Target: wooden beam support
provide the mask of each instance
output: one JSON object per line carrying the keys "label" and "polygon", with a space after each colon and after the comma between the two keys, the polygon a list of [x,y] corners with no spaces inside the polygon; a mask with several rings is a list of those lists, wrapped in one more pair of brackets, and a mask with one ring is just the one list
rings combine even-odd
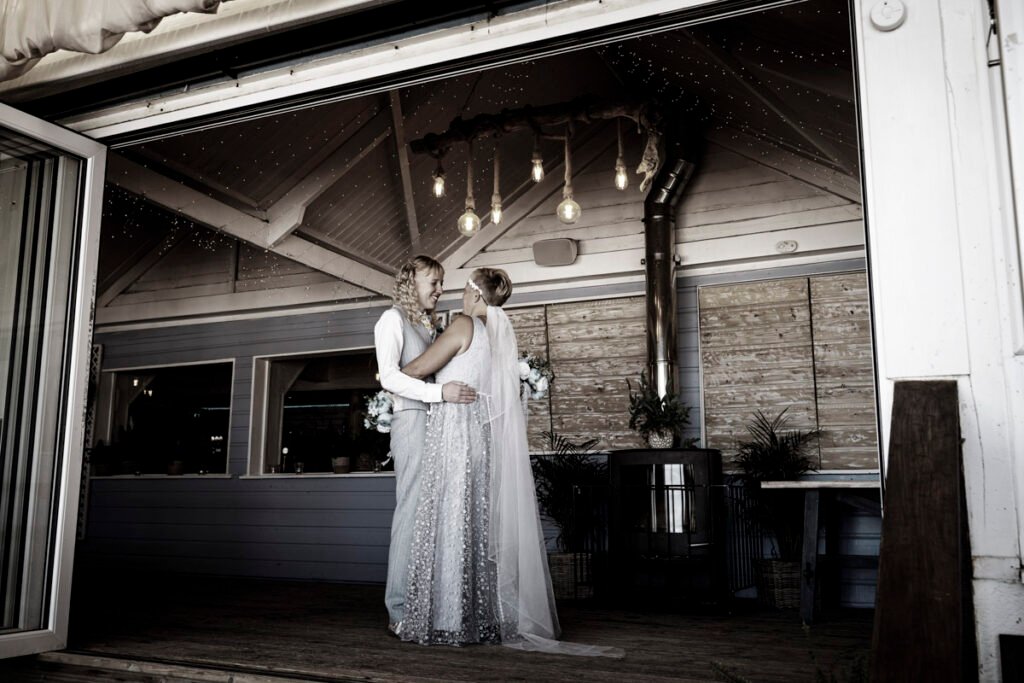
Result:
{"label": "wooden beam support", "polygon": [[96,297],[96,307],[101,308],[108,305],[151,268],[179,242],[186,235],[191,233],[192,229],[173,229],[167,236],[140,258],[133,259],[133,263]]}
{"label": "wooden beam support", "polygon": [[109,154],[107,180],[135,194],[143,196],[154,203],[186,216],[192,220],[263,249],[270,251],[374,292],[390,296],[394,280],[391,275],[297,237],[289,235],[274,245],[268,239],[268,224],[220,202],[203,193],[196,191],[115,154]]}
{"label": "wooden beam support", "polygon": [[589,97],[577,99],[567,103],[561,103],[540,107],[529,107],[513,110],[505,110],[497,114],[482,114],[466,120],[458,116],[442,134],[429,134],[408,144],[414,153],[426,153],[433,156],[442,155],[455,143],[466,142],[479,138],[505,134],[524,129],[540,130],[544,127],[550,127],[572,123],[588,124],[609,119],[624,117],[638,122],[646,126],[657,121],[658,114],[649,103],[635,102],[602,102]]}
{"label": "wooden beam support", "polygon": [[[546,174],[540,183],[535,183],[531,180],[526,180],[521,188],[526,188],[524,192],[507,206],[503,212],[503,222],[497,225],[489,221],[474,236],[466,240],[453,252],[442,261],[446,270],[461,268],[475,256],[504,235],[562,188],[564,180],[562,170],[564,162],[560,162],[556,167]],[[588,168],[616,143],[614,136],[607,136],[595,131],[578,149],[573,151],[573,162],[575,173],[580,174]]]}
{"label": "wooden beam support", "polygon": [[412,251],[417,252],[419,241],[419,230],[411,176],[408,150],[405,140],[404,119],[401,106],[400,91],[396,89],[389,92],[390,98],[394,136],[403,191],[407,223]]}
{"label": "wooden beam support", "polygon": [[158,157],[143,148],[138,150],[128,149],[120,151],[125,157],[150,168],[171,179],[215,197],[220,201],[258,219],[266,219],[266,214],[253,199],[238,191],[211,178],[205,177],[201,179],[196,177],[196,170],[171,158]]}
{"label": "wooden beam support", "polygon": [[847,175],[854,176],[854,166],[847,158],[847,153],[837,147],[830,141],[813,131],[807,129],[799,124],[797,113],[749,70],[727,50],[687,29],[681,29],[682,33],[712,61],[766,107],[778,116],[812,147]]}
{"label": "wooden beam support", "polygon": [[333,153],[305,177],[266,212],[270,224],[267,230],[267,243],[271,246],[276,246],[293,233],[302,223],[307,208],[374,149],[393,133],[387,115],[381,110]]}
{"label": "wooden beam support", "polygon": [[129,302],[96,310],[96,325],[125,324],[148,320],[163,320],[188,317],[230,315],[248,311],[275,309],[285,309],[319,303],[333,304],[340,301],[352,301],[365,300],[370,293],[363,289],[344,282],[330,282],[311,285],[217,294],[161,301]]}

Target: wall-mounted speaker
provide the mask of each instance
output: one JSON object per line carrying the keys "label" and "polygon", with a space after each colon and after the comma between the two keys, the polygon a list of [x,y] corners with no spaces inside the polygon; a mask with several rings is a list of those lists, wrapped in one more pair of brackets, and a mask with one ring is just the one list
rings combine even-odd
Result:
{"label": "wall-mounted speaker", "polygon": [[533,244],[533,254],[535,263],[540,266],[560,266],[571,265],[575,260],[578,252],[577,241],[567,238],[557,238],[538,241]]}

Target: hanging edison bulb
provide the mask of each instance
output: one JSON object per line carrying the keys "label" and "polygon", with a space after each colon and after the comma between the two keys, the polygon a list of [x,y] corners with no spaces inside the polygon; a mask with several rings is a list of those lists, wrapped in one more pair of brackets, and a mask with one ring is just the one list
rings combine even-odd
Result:
{"label": "hanging edison bulb", "polygon": [[433,194],[436,198],[442,198],[445,194],[445,174],[440,157],[438,157],[436,168],[432,174],[433,180],[432,190]]}
{"label": "hanging edison bulb", "polygon": [[543,159],[540,150],[540,140],[539,135],[535,135],[534,145],[532,159],[531,178],[535,183],[539,183],[544,177],[544,168]]}
{"label": "hanging edison bulb", "polygon": [[624,159],[623,143],[621,125],[621,121],[617,119],[617,128],[618,152],[615,167],[614,183],[617,190],[624,191],[628,186],[628,177]]}
{"label": "hanging edison bulb", "polygon": [[500,170],[497,144],[496,143],[493,165],[493,190],[491,200],[491,211],[490,215],[491,221],[495,224],[500,224],[502,217],[502,199],[499,186]]}
{"label": "hanging edison bulb", "polygon": [[465,211],[458,219],[457,224],[459,232],[464,236],[469,237],[479,232],[481,225],[480,219],[475,212],[475,203],[473,195],[473,146],[471,140],[468,146],[467,175],[467,187],[465,205]]}
{"label": "hanging edison bulb", "polygon": [[581,207],[573,198],[573,190],[571,182],[572,167],[571,164],[571,154],[570,135],[568,131],[565,137],[565,168],[563,194],[563,199],[556,209],[556,215],[562,223],[569,224],[575,223],[579,218],[581,214]]}
{"label": "hanging edison bulb", "polygon": [[579,218],[582,211],[580,206],[571,195],[564,197],[562,202],[557,206],[557,214],[559,219],[562,223],[569,224],[575,223]]}
{"label": "hanging edison bulb", "polygon": [[479,232],[481,225],[480,219],[476,214],[472,205],[467,201],[466,211],[459,217],[457,225],[459,231],[463,236],[470,237]]}

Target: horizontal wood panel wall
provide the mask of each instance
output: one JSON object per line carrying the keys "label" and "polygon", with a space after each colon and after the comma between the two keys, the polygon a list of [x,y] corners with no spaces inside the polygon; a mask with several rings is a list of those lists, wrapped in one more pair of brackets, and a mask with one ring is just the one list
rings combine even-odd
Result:
{"label": "horizontal wood panel wall", "polygon": [[[641,447],[643,442],[628,426],[628,381],[634,385],[646,363],[645,301],[642,295],[602,300],[554,304],[518,309],[509,313],[516,328],[520,350],[548,359],[556,378],[546,399],[529,401],[528,431],[532,450],[546,450],[549,446],[541,434],[545,431],[553,431],[578,442],[594,438],[600,440],[596,448],[607,449]],[[700,437],[699,375],[696,342],[696,288],[691,285],[679,289],[680,394],[691,408],[691,428],[686,436]]]}
{"label": "horizontal wood panel wall", "polygon": [[701,356],[703,366],[705,431],[708,445],[734,456],[737,441],[748,437],[745,427],[757,409],[772,417],[785,408],[792,428],[822,429],[824,434],[816,448],[820,469],[873,469],[877,467],[877,433],[866,275],[856,272],[702,287],[699,292]]}

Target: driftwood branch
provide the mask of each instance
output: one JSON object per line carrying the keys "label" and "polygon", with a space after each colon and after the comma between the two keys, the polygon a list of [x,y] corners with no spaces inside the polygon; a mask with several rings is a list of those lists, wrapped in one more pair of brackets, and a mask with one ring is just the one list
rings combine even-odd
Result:
{"label": "driftwood branch", "polygon": [[455,118],[445,132],[438,134],[431,133],[408,144],[414,153],[427,153],[434,157],[444,156],[455,143],[466,143],[479,138],[497,136],[524,129],[530,129],[547,138],[543,129],[558,126],[589,123],[616,118],[627,118],[636,122],[650,132],[657,127],[658,116],[653,106],[648,102],[603,102],[588,98],[539,107],[528,107],[512,110],[504,110],[496,114],[481,114],[469,119]]}

